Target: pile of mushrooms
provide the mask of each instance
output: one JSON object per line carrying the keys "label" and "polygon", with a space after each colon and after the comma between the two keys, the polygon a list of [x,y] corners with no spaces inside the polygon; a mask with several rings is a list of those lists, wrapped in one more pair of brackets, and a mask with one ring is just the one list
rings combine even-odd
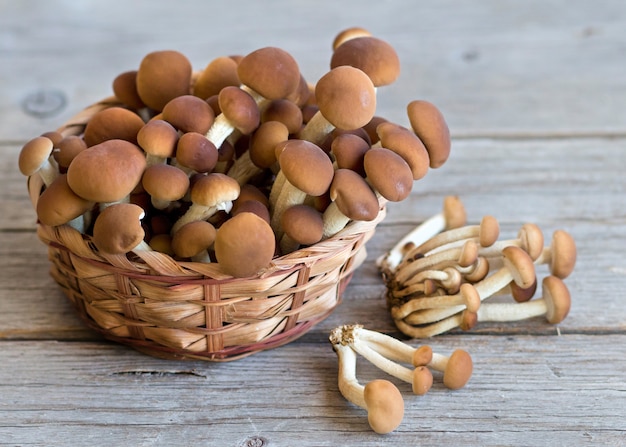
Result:
{"label": "pile of mushrooms", "polygon": [[338,389],[345,399],[367,411],[369,425],[376,433],[385,434],[394,430],[401,424],[404,414],[404,402],[402,394],[396,385],[387,379],[375,379],[362,386],[356,375],[357,355],[359,355],[387,374],[410,384],[413,394],[424,395],[430,390],[433,383],[433,371],[441,377],[445,387],[454,391],[464,387],[471,377],[473,370],[473,362],[471,356],[465,350],[457,349],[450,356],[434,353],[429,344],[415,348],[397,339],[379,332],[368,330],[359,325],[345,325],[335,328],[331,333],[329,339],[338,357],[339,368],[338,377]]}
{"label": "pile of mushrooms", "polygon": [[[147,53],[137,68],[117,75],[112,82],[112,105],[94,113],[79,136],[73,128],[49,132],[26,143],[19,157],[19,170],[26,176],[41,176],[44,187],[36,208],[39,222],[51,226],[69,225],[92,238],[97,249],[108,254],[126,254],[138,250],[157,250],[183,261],[217,262],[224,273],[240,278],[254,275],[269,267],[273,258],[334,236],[353,220],[373,221],[387,201],[402,201],[410,194],[414,182],[445,163],[450,151],[450,133],[441,112],[428,101],[417,100],[407,103],[407,128],[375,114],[378,90],[396,81],[401,67],[394,47],[360,28],[349,28],[335,37],[329,70],[314,84],[307,81],[290,53],[276,47],[263,47],[243,56],[221,56],[210,61],[201,71],[194,71],[188,58],[174,49]],[[103,218],[118,225],[98,223]]]}
{"label": "pile of mushrooms", "polygon": [[[527,223],[522,226],[515,238],[501,239],[499,223],[494,216],[484,216],[479,224],[467,226],[465,208],[457,196],[445,197],[442,211],[428,219],[399,241],[392,249],[376,261],[387,286],[386,298],[393,320],[400,331],[412,338],[427,338],[453,329],[470,330],[479,322],[509,322],[543,316],[550,324],[558,324],[567,317],[571,304],[570,293],[564,281],[573,271],[576,260],[576,246],[571,234],[561,229],[555,231],[549,244],[545,246],[542,230],[535,224]],[[537,293],[538,282],[537,270],[541,267],[548,271],[541,281],[541,297],[532,299]],[[494,296],[498,302],[483,303]]]}

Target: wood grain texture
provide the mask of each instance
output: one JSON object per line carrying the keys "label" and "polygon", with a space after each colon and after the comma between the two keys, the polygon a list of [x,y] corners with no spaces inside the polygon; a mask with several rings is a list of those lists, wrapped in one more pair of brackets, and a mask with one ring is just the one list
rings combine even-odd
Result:
{"label": "wood grain texture", "polygon": [[[120,1],[0,1],[0,235],[0,445],[116,445],[315,446],[444,445],[495,446],[626,445],[626,305],[626,259],[622,253],[626,242],[626,129],[623,110],[626,99],[626,6],[622,0],[582,1],[443,1],[426,4],[402,0],[366,4],[353,0],[338,2],[170,2],[162,0]],[[35,234],[35,218],[17,162],[19,150],[27,139],[55,128],[84,107],[110,94],[111,82],[118,73],[135,68],[148,51],[168,48],[181,50],[199,70],[216,56],[245,53],[262,46],[277,45],[293,53],[308,80],[315,81],[328,69],[331,40],[341,28],[362,25],[397,48],[403,69],[397,84],[379,89],[379,114],[405,124],[404,107],[412,99],[428,99],[441,108],[453,134],[453,151],[449,162],[416,184],[407,202],[389,205],[387,216],[368,245],[368,257],[353,278],[337,311],[293,344],[226,364],[158,360],[106,341],[85,327],[48,273],[47,253]],[[453,393],[443,388],[437,375],[433,389],[424,397],[411,396],[407,385],[396,382],[405,396],[406,412],[402,425],[391,435],[377,436],[368,427],[364,411],[344,401],[337,389],[337,360],[326,338],[337,325],[359,322],[370,328],[399,336],[384,304],[384,285],[373,261],[420,221],[439,211],[444,195],[460,195],[472,223],[489,213],[500,219],[503,234],[513,237],[524,222],[536,222],[548,237],[559,227],[571,232],[578,245],[577,269],[567,281],[574,302],[569,317],[556,327],[538,318],[513,324],[481,324],[469,333],[454,331],[427,341],[444,355],[459,347],[468,350],[475,361],[474,375],[466,387]],[[371,365],[359,362],[359,378],[364,381],[382,377]]]}

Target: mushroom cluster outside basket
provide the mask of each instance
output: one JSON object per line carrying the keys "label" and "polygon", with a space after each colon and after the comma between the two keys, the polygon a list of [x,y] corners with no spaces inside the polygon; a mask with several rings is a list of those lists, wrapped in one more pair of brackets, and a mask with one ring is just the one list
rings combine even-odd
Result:
{"label": "mushroom cluster outside basket", "polygon": [[[89,236],[80,233],[67,225],[56,227],[38,224],[38,237],[47,245],[52,276],[88,325],[109,339],[129,345],[142,352],[161,358],[226,361],[285,344],[295,339],[328,316],[340,302],[342,293],[355,270],[366,259],[365,244],[373,235],[377,224],[385,217],[385,208],[382,203],[376,220],[368,222],[351,222],[338,234],[317,244],[274,259],[268,268],[253,277],[235,278],[225,275],[217,264],[177,261],[168,255],[154,251],[138,251],[123,255],[111,255],[99,252]],[[114,98],[109,98],[87,108],[58,129],[64,136],[81,134],[90,117],[99,110],[120,104]],[[31,176],[28,182],[29,193],[34,206],[44,186],[38,176]]]}

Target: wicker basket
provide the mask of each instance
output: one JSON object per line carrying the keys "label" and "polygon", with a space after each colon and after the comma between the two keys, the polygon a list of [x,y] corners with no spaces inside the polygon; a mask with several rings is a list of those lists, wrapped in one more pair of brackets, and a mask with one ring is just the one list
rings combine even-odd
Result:
{"label": "wicker basket", "polygon": [[[255,277],[235,278],[225,275],[215,263],[180,262],[163,253],[139,251],[123,255],[109,255],[98,251],[89,236],[81,234],[67,225],[54,227],[38,224],[38,237],[47,245],[52,275],[86,323],[109,339],[129,345],[142,352],[161,358],[219,361],[233,360],[263,350],[280,346],[297,338],[329,315],[340,302],[341,296],[354,271],[366,257],[365,244],[374,233],[376,225],[385,217],[385,208],[383,202],[376,220],[369,222],[352,222],[338,234],[322,242],[274,259],[269,267]],[[59,129],[63,135],[80,135],[90,117],[99,110],[119,104],[115,98],[108,98],[84,110]],[[42,190],[42,183],[36,175],[28,181],[29,193],[34,207]]]}

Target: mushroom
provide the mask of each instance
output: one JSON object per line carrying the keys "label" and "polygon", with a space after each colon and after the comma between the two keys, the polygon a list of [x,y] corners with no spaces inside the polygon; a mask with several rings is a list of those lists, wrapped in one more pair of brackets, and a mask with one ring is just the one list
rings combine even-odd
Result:
{"label": "mushroom", "polygon": [[217,165],[220,154],[215,145],[202,134],[195,132],[189,132],[180,136],[176,147],[175,158],[176,156],[175,164],[190,176],[196,173],[209,173],[213,171]]}
{"label": "mushroom", "polygon": [[429,218],[406,235],[399,241],[395,245],[390,251],[377,259],[377,264],[380,269],[388,275],[395,270],[402,260],[406,252],[413,247],[421,244],[442,231],[460,227],[466,224],[466,211],[460,199],[456,196],[445,196],[443,203],[443,207],[442,211]]}
{"label": "mushroom", "polygon": [[93,229],[93,240],[97,248],[104,253],[113,254],[124,254],[131,251],[142,250],[151,250],[150,246],[144,241],[145,233],[140,221],[145,216],[145,212],[140,206],[129,203],[118,203],[107,207],[99,214],[95,221]]}
{"label": "mushroom", "polygon": [[321,144],[328,134],[335,128],[349,130],[359,128],[368,123],[374,115],[376,108],[376,95],[374,86],[371,80],[362,70],[349,66],[340,66],[332,69],[320,78],[315,87],[315,96],[319,110],[307,123],[297,138],[310,141],[316,144]]}
{"label": "mushroom", "polygon": [[519,303],[491,303],[485,304],[478,309],[477,316],[477,321],[488,321],[501,322],[516,321],[544,315],[547,321],[552,324],[557,324],[564,320],[568,314],[571,306],[571,299],[569,291],[562,279],[556,276],[551,275],[544,278],[542,282],[542,298]]}
{"label": "mushroom", "polygon": [[330,64],[331,68],[335,68],[341,66],[351,66],[360,69],[370,77],[374,86],[377,87],[391,84],[397,79],[400,73],[400,62],[397,53],[391,45],[381,39],[371,36],[361,36],[346,40],[334,50]]}
{"label": "mushroom", "polygon": [[449,308],[455,306],[462,306],[470,312],[477,312],[481,304],[481,299],[475,287],[469,283],[463,283],[460,287],[459,293],[451,295],[429,296],[423,296],[409,300],[400,306],[396,306],[391,309],[391,313],[393,320],[400,320],[405,318],[412,313],[422,309]]}
{"label": "mushroom", "polygon": [[214,246],[215,256],[220,266],[226,274],[236,277],[247,277],[257,274],[263,269],[268,267],[275,252],[275,237],[270,225],[260,217],[250,212],[242,212],[224,222],[218,229]]}
{"label": "mushroom", "polygon": [[437,168],[443,165],[449,157],[451,148],[451,140],[448,126],[442,114],[437,107],[428,101],[418,100],[410,102],[407,106],[407,113],[412,128],[415,133],[424,144],[428,152],[431,168]]}
{"label": "mushroom", "polygon": [[222,56],[216,58],[209,62],[207,66],[200,72],[193,86],[193,94],[198,97],[204,100],[219,93],[224,87],[231,86],[239,86],[241,83],[237,74],[237,63],[233,58],[226,56]]}
{"label": "mushroom", "polygon": [[112,85],[112,89],[115,96],[124,104],[132,109],[146,122],[150,119],[151,115],[150,111],[143,102],[138,93],[136,80],[137,78],[137,70],[130,70],[118,74],[114,79]]}
{"label": "mushroom", "polygon": [[66,171],[74,157],[79,153],[88,148],[82,137],[75,135],[69,135],[62,138],[55,146],[52,155],[58,165],[61,172]]}
{"label": "mushroom", "polygon": [[221,112],[215,119],[215,121],[206,134],[207,139],[214,143],[218,148],[230,134],[236,129],[244,135],[252,133],[260,124],[260,112],[256,101],[251,94],[238,87],[229,86],[222,89],[219,94],[218,99],[219,105]]}
{"label": "mushroom", "polygon": [[335,50],[342,44],[349,40],[358,37],[372,36],[370,32],[364,28],[360,27],[350,27],[339,32],[335,37],[332,44],[332,49]]}
{"label": "mushroom", "polygon": [[441,354],[433,353],[433,357],[427,366],[438,371],[443,372],[443,382],[446,387],[453,390],[459,389],[465,386],[471,377],[473,370],[473,362],[471,356],[467,351],[461,349],[457,349],[449,356],[445,356]]}
{"label": "mushroom", "polygon": [[407,163],[410,166],[414,181],[422,178],[427,174],[429,166],[429,156],[423,144],[419,138],[409,130],[391,122],[384,122],[379,125],[376,130],[379,137],[381,146],[394,152],[401,156]]}
{"label": "mushroom", "polygon": [[146,159],[139,147],[125,140],[114,139],[106,141],[81,152],[74,158],[67,171],[67,181],[71,189],[78,195],[89,201],[100,202],[100,207],[102,208],[112,203],[128,200],[130,194],[140,182],[146,166]]}
{"label": "mushroom", "polygon": [[[303,203],[307,195],[318,196],[327,191],[333,178],[334,172],[331,160],[323,150],[314,144],[305,140],[291,139],[285,145],[278,159],[280,166],[280,171],[275,184],[282,184],[280,192],[272,210],[272,227],[279,238],[283,236],[280,227],[281,214],[292,205]],[[279,181],[280,176],[284,178],[284,182]]]}
{"label": "mushroom", "polygon": [[575,242],[571,234],[563,230],[556,230],[553,235],[550,245],[544,249],[534,262],[537,264],[548,264],[552,275],[564,279],[570,275],[574,268],[577,255]]}
{"label": "mushroom", "polygon": [[190,181],[186,173],[174,166],[166,164],[155,164],[146,168],[142,178],[142,185],[146,192],[150,195],[152,205],[157,209],[163,210],[171,206],[172,202],[178,201],[183,198],[189,189]]}
{"label": "mushroom", "polygon": [[136,80],[137,92],[142,101],[149,107],[160,112],[169,101],[176,97],[189,94],[191,87],[192,67],[190,62],[185,55],[177,51],[171,50],[163,50],[149,53],[143,58],[137,71]]}
{"label": "mushroom", "polygon": [[319,211],[307,205],[302,204],[298,204],[290,207],[285,210],[281,217],[280,225],[284,232],[279,244],[282,255],[295,251],[300,245],[311,245],[316,243],[321,240],[323,236],[324,226],[322,215]]}
{"label": "mushroom", "polygon": [[376,218],[380,209],[379,203],[377,197],[363,177],[354,171],[340,168],[335,171],[330,188],[330,197],[332,201],[323,213],[323,237],[327,238],[334,235],[345,227],[349,221],[353,220],[362,221],[370,221]]}
{"label": "mushroom", "polygon": [[39,221],[45,225],[56,226],[67,224],[81,233],[84,233],[86,226],[84,215],[95,206],[93,202],[80,197],[73,192],[67,183],[67,174],[60,174],[41,194],[37,202],[36,210]]}
{"label": "mushroom", "polygon": [[184,225],[175,233],[171,239],[172,249],[176,256],[183,258],[191,258],[192,261],[199,262],[210,263],[211,261],[207,250],[212,246],[216,238],[216,229],[211,223],[204,221],[194,221]]}
{"label": "mushroom", "polygon": [[57,168],[50,160],[54,147],[53,143],[48,137],[40,136],[32,139],[25,144],[22,148],[19,155],[18,164],[19,169],[22,174],[28,177],[35,174],[39,175],[46,186],[49,186],[59,174]]}
{"label": "mushroom", "polygon": [[146,154],[146,161],[148,166],[159,163],[166,163],[168,158],[174,157],[179,139],[178,131],[168,122],[160,119],[154,119],[145,124],[137,133],[137,143],[143,149]]}
{"label": "mushroom", "polygon": [[84,130],[83,138],[88,147],[96,145],[108,140],[117,139],[125,140],[137,145],[137,135],[139,131],[144,125],[144,121],[135,113],[127,109],[120,107],[109,107],[94,114],[87,123]]}
{"label": "mushroom", "polygon": [[412,190],[413,182],[413,174],[407,162],[400,156],[391,150],[383,148],[372,148],[364,155],[364,167],[368,181],[377,194],[381,196],[386,200],[393,202],[401,201],[407,198]]}
{"label": "mushroom", "polygon": [[368,422],[370,426],[376,433],[383,434],[389,433],[396,429],[402,421],[404,414],[404,402],[401,394],[395,385],[386,380],[376,379],[368,383],[364,386],[358,382],[356,375],[356,353],[348,346],[334,340],[331,333],[331,342],[338,357],[338,384],[339,390],[346,400],[368,411]]}
{"label": "mushroom", "polygon": [[188,93],[187,95],[177,96],[166,103],[162,111],[162,118],[183,133],[194,132],[206,134],[213,125],[215,118],[215,113],[209,104],[205,101]]}
{"label": "mushroom", "polygon": [[188,210],[173,225],[171,233],[173,235],[184,225],[190,222],[200,220],[206,220],[217,212],[222,211],[230,212],[232,206],[232,202],[238,197],[240,190],[239,184],[233,179],[224,174],[218,173],[212,173],[205,175],[200,175],[198,179],[191,187],[190,197],[192,203]]}
{"label": "mushroom", "polygon": [[303,118],[301,109],[299,108],[297,104],[287,99],[276,99],[268,102],[264,107],[261,113],[261,124],[270,121],[277,121],[283,123],[287,128],[289,134],[295,134],[300,131],[303,124]]}
{"label": "mushroom", "polygon": [[[424,295],[431,295],[439,288],[443,289],[449,294],[454,294],[458,292],[464,277],[459,270],[459,268],[452,267],[448,267],[441,270],[424,270],[419,272],[414,276],[402,284],[395,285],[390,291],[393,297],[403,297],[411,295],[420,290]],[[427,282],[431,285],[426,287]]]}
{"label": "mushroom", "polygon": [[364,157],[366,153],[372,146],[362,138],[354,134],[348,133],[344,133],[337,136],[332,140],[331,147],[331,153],[334,157],[337,168],[351,169],[365,178],[364,161]]}

